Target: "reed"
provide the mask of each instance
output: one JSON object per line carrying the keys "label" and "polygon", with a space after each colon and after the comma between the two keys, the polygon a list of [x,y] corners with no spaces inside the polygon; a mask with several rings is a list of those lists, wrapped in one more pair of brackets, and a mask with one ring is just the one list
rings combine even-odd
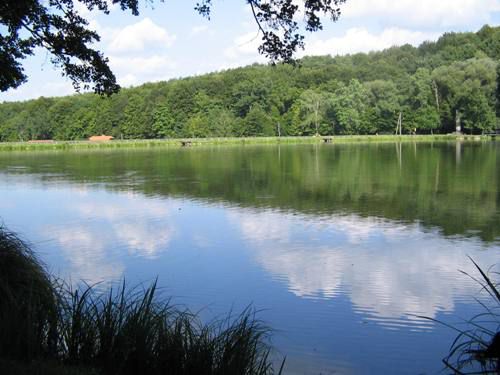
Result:
{"label": "reed", "polygon": [[161,298],[156,282],[146,288],[128,288],[124,282],[119,286],[104,292],[93,286],[84,285],[74,288],[51,278],[26,244],[13,234],[1,229],[0,237],[0,368],[12,373],[26,369],[33,361],[51,369],[44,373],[93,374],[152,374],[273,374],[282,372],[284,360],[279,370],[275,370],[272,359],[272,349],[270,345],[270,329],[257,319],[255,311],[249,308],[237,316],[232,316],[206,324],[188,310],[173,306],[168,299]]}
{"label": "reed", "polygon": [[57,337],[57,301],[58,297],[50,278],[29,247],[12,233],[0,227],[0,358],[7,358],[21,360],[25,360],[37,357],[43,357],[55,354]]}
{"label": "reed", "polygon": [[[481,286],[481,291],[487,293],[489,298],[487,303],[476,298],[477,303],[483,308],[483,312],[476,315],[459,326],[450,324],[428,317],[423,318],[437,322],[457,332],[457,336],[451,345],[449,353],[443,360],[444,365],[455,374],[500,374],[500,291],[499,284],[494,281],[491,276],[480,267],[473,259],[469,257],[475,266],[479,274],[479,278],[462,271],[461,272],[471,278]],[[492,274],[498,276],[497,272]]]}

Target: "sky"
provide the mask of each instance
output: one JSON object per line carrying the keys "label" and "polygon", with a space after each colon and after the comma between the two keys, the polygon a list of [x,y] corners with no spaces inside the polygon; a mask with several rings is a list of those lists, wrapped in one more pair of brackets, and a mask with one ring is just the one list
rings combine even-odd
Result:
{"label": "sky", "polygon": [[[98,12],[90,12],[83,6],[79,6],[82,15],[89,20],[91,28],[100,33],[101,41],[97,46],[110,60],[110,65],[122,87],[136,86],[146,82],[164,81],[169,79],[202,74],[267,61],[256,52],[261,39],[246,0],[214,0],[211,19],[207,20],[194,11],[195,0],[168,0],[164,2],[154,1],[153,7],[144,0],[139,17],[135,17],[115,7],[109,16]],[[493,26],[500,25],[500,0],[348,0],[341,8],[342,14],[337,23],[325,19],[324,30],[314,33],[306,33],[306,50],[298,53],[298,57],[306,55],[343,55],[351,53],[372,51],[409,43],[415,46],[426,40],[436,40],[443,32],[458,31],[476,31],[486,24]],[[28,82],[16,89],[0,93],[0,101],[13,101],[72,94],[74,90],[69,80],[61,76],[61,71],[51,65],[49,53],[37,48],[34,55],[26,59],[23,65],[28,76]]]}

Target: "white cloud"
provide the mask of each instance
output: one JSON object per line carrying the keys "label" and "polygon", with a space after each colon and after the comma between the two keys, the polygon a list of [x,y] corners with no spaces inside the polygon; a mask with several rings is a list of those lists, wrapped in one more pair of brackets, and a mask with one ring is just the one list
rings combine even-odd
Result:
{"label": "white cloud", "polygon": [[224,60],[219,60],[215,65],[217,71],[236,68],[255,63],[265,63],[268,61],[265,57],[258,53],[258,48],[261,43],[261,34],[253,30],[253,31],[242,34],[235,38],[230,46],[224,49],[223,56]]}
{"label": "white cloud", "polygon": [[176,35],[171,35],[167,30],[156,24],[149,18],[146,17],[139,22],[129,25],[118,31],[116,31],[109,45],[109,49],[114,52],[127,52],[140,51],[144,50],[146,46],[153,45],[157,48],[170,47],[176,39]]}
{"label": "white cloud", "polygon": [[133,74],[129,73],[127,74],[118,76],[118,78],[117,79],[119,84],[124,87],[129,87],[140,84],[139,83],[139,80],[137,76]]}
{"label": "white cloud", "polygon": [[[114,257],[114,252],[120,248],[124,247],[130,255],[152,259],[158,256],[160,252],[167,249],[176,232],[171,222],[169,214],[170,208],[165,204],[147,200],[139,196],[120,193],[118,200],[102,201],[96,201],[85,194],[74,196],[71,210],[81,224],[70,226],[51,226],[45,230],[54,234],[66,258],[71,265],[71,274],[76,282],[84,280],[92,284],[97,282],[117,280],[123,276],[124,266]],[[90,217],[101,222],[100,226],[87,226],[84,219]]]}
{"label": "white cloud", "polygon": [[42,87],[40,83],[32,80],[29,81],[25,84],[16,89],[12,89],[6,92],[0,94],[0,102],[3,100],[10,101],[19,100],[25,100],[34,98],[38,98],[42,96],[47,97],[52,97],[70,95],[76,93],[69,79],[65,77],[61,77],[50,68],[38,70],[39,74],[45,75],[46,79]]}
{"label": "white cloud", "polygon": [[288,242],[290,237],[289,225],[282,225],[279,215],[269,212],[249,214],[244,214],[242,215],[235,212],[229,212],[230,221],[235,221],[239,223],[243,234],[245,238],[253,241],[264,240],[281,242],[285,241]]}
{"label": "white cloud", "polygon": [[266,248],[265,252],[259,253],[258,260],[267,272],[269,272],[278,279],[285,279],[288,284],[288,288],[291,292],[300,297],[315,298],[319,296],[331,298],[338,294],[339,288],[342,282],[343,271],[347,268],[347,261],[342,252],[331,249],[312,249],[293,247],[276,247],[273,249]]}
{"label": "white cloud", "polygon": [[500,10],[500,0],[396,0],[353,0],[348,2],[342,8],[342,18],[360,18],[369,17],[369,20],[375,20],[384,24],[429,28],[444,27],[453,27],[462,26],[469,27],[473,24],[478,25],[488,22],[491,18],[491,14]]}
{"label": "white cloud", "polygon": [[137,73],[149,73],[149,74],[176,68],[176,64],[168,57],[159,55],[154,55],[147,57],[138,56],[136,57],[128,57],[110,56],[110,64],[113,69],[118,72]]}
{"label": "white cloud", "polygon": [[[71,277],[70,282],[78,283],[84,281],[90,284],[120,280],[125,273],[125,256],[151,259],[156,258],[162,251],[166,251],[177,232],[170,214],[172,207],[168,201],[147,199],[140,195],[128,192],[102,195],[96,194],[86,195],[86,189],[79,186],[73,187],[69,186],[66,190],[71,199],[61,201],[59,209],[67,214],[64,223],[41,223],[39,229],[43,239],[50,232],[50,240],[54,240],[60,250],[60,253],[65,260],[63,269],[55,270],[63,278]],[[128,178],[132,178],[131,174],[127,174]]]}
{"label": "white cloud", "polygon": [[108,282],[122,278],[124,267],[121,262],[114,261],[110,262],[109,255],[106,250],[107,244],[107,239],[102,235],[82,226],[74,226],[70,227],[52,227],[48,228],[58,242],[65,257],[70,262],[72,282],[78,283],[84,281],[91,285],[104,281]]}
{"label": "white cloud", "polygon": [[[477,296],[478,285],[459,273],[458,268],[474,275],[474,267],[466,255],[474,253],[474,257],[481,264],[487,265],[496,263],[496,251],[474,251],[482,248],[481,242],[471,239],[461,240],[458,244],[432,231],[423,231],[418,224],[402,224],[378,218],[366,218],[355,215],[335,215],[310,221],[306,218],[266,211],[239,210],[230,214],[230,221],[237,225],[254,250],[256,260],[276,281],[286,283],[288,290],[299,297],[316,299],[333,298],[342,293],[348,294],[356,312],[362,313],[366,319],[391,328],[398,327],[403,319],[406,325],[411,323],[414,329],[426,329],[430,325],[415,316],[422,315],[433,317],[440,311],[453,312],[456,299],[465,295]],[[329,236],[328,245],[315,241],[318,236]]]}
{"label": "white cloud", "polygon": [[170,208],[165,205],[145,200],[139,196],[124,194],[120,194],[121,200],[126,200],[127,204],[125,205],[114,202],[92,202],[85,198],[81,199],[80,203],[76,203],[74,207],[75,211],[83,217],[91,216],[95,218],[103,219],[106,223],[106,228],[111,229],[109,233],[115,237],[115,242],[123,244],[131,255],[136,255],[148,258],[153,258],[157,256],[159,252],[168,248],[169,244],[176,232],[170,220]]}
{"label": "white cloud", "polygon": [[112,222],[120,220],[124,220],[124,218],[132,217],[134,213],[138,212],[147,213],[147,216],[154,219],[160,219],[167,218],[171,209],[164,204],[157,204],[154,202],[144,201],[141,196],[129,195],[127,191],[126,193],[119,193],[120,198],[127,202],[126,206],[113,202],[93,202],[85,197],[79,202],[74,202],[73,210],[85,218],[90,216],[107,220]]}
{"label": "white cloud", "polygon": [[[89,21],[89,25],[91,29],[97,29],[99,25],[97,22],[98,17],[104,14],[103,12],[98,9],[98,7],[94,7],[92,11],[88,9],[87,5],[86,5],[79,1],[73,2],[75,9],[79,15]],[[108,9],[111,12],[119,9],[118,4],[114,4],[111,0],[106,0]],[[94,26],[97,25],[97,27]]]}
{"label": "white cloud", "polygon": [[156,258],[160,251],[167,248],[175,233],[171,226],[161,222],[153,224],[143,220],[135,220],[137,221],[124,222],[113,224],[114,230],[118,239],[125,243],[131,255],[137,255],[142,257],[151,259]]}
{"label": "white cloud", "polygon": [[196,36],[202,34],[214,35],[214,34],[213,30],[209,29],[208,25],[198,25],[191,28],[190,36]]}
{"label": "white cloud", "polygon": [[139,84],[145,81],[153,81],[169,79],[177,73],[177,64],[167,56],[158,55],[148,56],[142,56],[129,57],[123,56],[110,56],[110,65],[117,77],[118,81],[124,87]]}
{"label": "white cloud", "polygon": [[89,15],[90,17],[91,12],[86,5],[77,1],[74,4],[75,9],[79,14],[81,16],[88,19]]}
{"label": "white cloud", "polygon": [[394,46],[398,46],[406,44],[418,45],[427,40],[434,40],[438,38],[440,34],[438,33],[414,31],[397,28],[388,28],[379,33],[372,33],[364,28],[351,28],[346,31],[344,35],[323,40],[312,41],[306,46],[306,50],[300,54],[305,55],[342,55],[361,52],[367,52],[385,49]]}
{"label": "white cloud", "polygon": [[258,57],[258,48],[261,43],[261,37],[260,33],[253,31],[241,35],[234,39],[232,46],[228,47],[225,51],[225,56],[231,59],[237,59],[241,57],[250,55],[253,57]]}

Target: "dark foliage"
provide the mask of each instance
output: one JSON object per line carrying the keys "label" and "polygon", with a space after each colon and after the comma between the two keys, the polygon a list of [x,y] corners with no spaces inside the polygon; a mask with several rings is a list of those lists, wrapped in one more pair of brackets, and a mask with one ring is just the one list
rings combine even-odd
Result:
{"label": "dark foliage", "polygon": [[[96,93],[109,95],[119,90],[115,77],[108,65],[108,59],[99,51],[92,48],[92,44],[100,40],[99,35],[90,29],[88,21],[80,15],[75,6],[75,0],[3,0],[0,4],[0,25],[4,27],[0,34],[0,91],[19,86],[27,80],[21,62],[38,47],[44,48],[51,54],[53,63],[61,68],[64,74],[71,79],[76,90],[93,88]],[[268,1],[246,0],[252,10],[259,29],[263,35],[263,42],[259,49],[261,53],[269,57],[272,61],[281,60],[289,62],[298,48],[302,48],[304,36],[298,23],[294,19],[299,7],[291,0],[274,0]],[[308,0],[304,2],[305,16],[305,31],[317,31],[322,27],[319,15],[328,14],[332,20],[336,20],[340,13],[338,6],[346,0]],[[134,16],[139,14],[139,0],[112,0],[111,4],[118,4],[122,10],[129,10]],[[108,0],[79,0],[90,10],[96,9],[109,14]],[[202,15],[209,17],[212,6],[211,0],[204,0],[194,8]]]}
{"label": "dark foliage", "polygon": [[[73,0],[52,0],[45,2],[37,0],[5,0],[0,3],[0,24],[5,28],[0,35],[0,90],[5,91],[10,88],[18,87],[27,80],[20,62],[27,56],[33,54],[33,50],[38,47],[47,49],[50,53],[54,64],[61,67],[64,75],[68,76],[72,81],[75,89],[88,88],[93,85],[95,92],[109,94],[115,92],[119,89],[115,78],[108,65],[108,60],[98,51],[90,47],[91,44],[100,40],[99,35],[88,28],[88,21],[79,15]],[[105,0],[83,0],[82,2],[90,9],[96,8],[106,13],[110,11]],[[114,0],[113,3],[119,3],[122,9],[129,9],[137,15],[138,0]]]}
{"label": "dark foliage", "polygon": [[4,358],[19,360],[28,360],[34,357],[43,357],[55,354],[57,330],[57,295],[52,286],[50,279],[27,245],[12,233],[0,228],[0,358]]}
{"label": "dark foliage", "polygon": [[[277,61],[294,62],[293,55],[299,49],[304,47],[304,36],[299,23],[295,21],[300,10],[296,1],[290,0],[272,0],[268,1],[256,0],[245,0],[251,7],[252,13],[262,35],[262,43],[259,48],[260,53],[270,58],[273,62]],[[340,14],[340,10],[339,5],[343,4],[347,0],[308,0],[303,2],[304,24],[304,29],[310,32],[314,32],[322,29],[321,15],[326,15],[333,21],[337,20]],[[197,4],[195,9],[204,16],[209,17],[212,6],[212,0],[204,0]]]}

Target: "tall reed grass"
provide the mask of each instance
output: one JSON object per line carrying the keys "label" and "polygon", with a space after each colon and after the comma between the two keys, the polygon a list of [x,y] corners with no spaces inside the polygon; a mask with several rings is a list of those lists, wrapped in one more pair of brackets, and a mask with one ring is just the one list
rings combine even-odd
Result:
{"label": "tall reed grass", "polygon": [[446,368],[456,374],[500,374],[500,285],[491,278],[495,276],[499,277],[497,272],[487,273],[471,258],[470,259],[479,273],[479,277],[474,276],[462,271],[461,272],[472,279],[480,285],[481,291],[487,293],[489,301],[485,302],[476,298],[477,303],[482,307],[483,311],[460,325],[453,325],[428,317],[424,318],[440,323],[457,332],[457,336],[451,345],[449,353],[443,360]]}
{"label": "tall reed grass", "polygon": [[2,366],[14,374],[21,364],[40,363],[51,368],[54,374],[157,374],[271,374],[283,372],[284,359],[279,369],[274,369],[270,341],[270,330],[257,318],[254,310],[246,309],[242,314],[205,324],[194,314],[185,309],[180,309],[160,297],[156,282],[146,288],[128,288],[124,282],[119,286],[102,293],[92,286],[83,285],[75,288],[51,278],[26,244],[13,234],[0,228],[0,373]]}
{"label": "tall reed grass", "polygon": [[28,246],[13,234],[0,228],[0,357],[21,360],[26,360],[54,355],[56,355],[58,314],[58,293],[51,283],[51,279]]}

